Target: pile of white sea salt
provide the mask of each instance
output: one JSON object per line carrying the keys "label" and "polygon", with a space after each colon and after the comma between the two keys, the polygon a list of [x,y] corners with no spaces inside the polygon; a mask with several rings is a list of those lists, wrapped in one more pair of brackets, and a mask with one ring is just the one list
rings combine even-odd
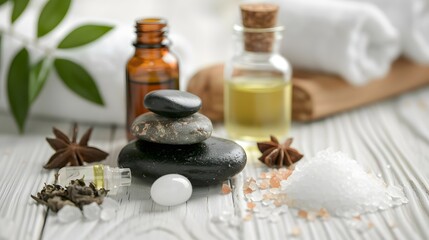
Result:
{"label": "pile of white sea salt", "polygon": [[319,151],[315,157],[299,162],[291,175],[287,179],[281,181],[281,192],[287,196],[287,200],[289,207],[293,207],[308,211],[318,211],[325,208],[332,215],[343,217],[353,217],[368,212],[374,212],[403,204],[408,202],[401,187],[394,186],[386,186],[383,180],[367,172],[355,161],[342,152],[335,152],[330,149]]}

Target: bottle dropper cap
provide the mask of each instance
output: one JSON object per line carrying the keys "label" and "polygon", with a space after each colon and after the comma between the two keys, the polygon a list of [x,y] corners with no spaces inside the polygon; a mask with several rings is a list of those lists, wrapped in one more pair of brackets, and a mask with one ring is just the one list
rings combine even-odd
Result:
{"label": "bottle dropper cap", "polygon": [[131,184],[131,170],[128,168],[116,168],[114,172],[115,172],[114,176],[116,184],[114,184],[121,187],[124,186],[130,186]]}

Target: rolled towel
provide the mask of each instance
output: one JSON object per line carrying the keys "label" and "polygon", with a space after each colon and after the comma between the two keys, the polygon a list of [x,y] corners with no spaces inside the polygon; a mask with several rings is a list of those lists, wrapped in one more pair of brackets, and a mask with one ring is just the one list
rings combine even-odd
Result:
{"label": "rolled towel", "polygon": [[280,24],[285,25],[285,32],[282,44],[282,52],[294,67],[310,70],[337,74],[355,85],[362,85],[373,79],[379,78],[385,75],[388,71],[392,62],[396,59],[399,53],[399,41],[397,32],[380,10],[371,4],[365,3],[334,1],[306,0],[289,0],[287,1],[271,1],[280,5]]}
{"label": "rolled towel", "polygon": [[[132,43],[135,39],[134,21],[126,24],[110,20],[68,16],[60,26],[47,36],[40,40],[39,44],[44,46],[55,47],[66,34],[79,25],[92,23],[115,26],[114,29],[101,38],[89,45],[69,50],[57,50],[52,54],[59,57],[69,59],[83,66],[94,79],[103,98],[105,106],[100,106],[83,99],[67,88],[53,68],[46,83],[39,96],[33,105],[31,111],[32,115],[61,119],[93,123],[114,124],[125,124],[126,113],[125,92],[125,67],[127,60],[133,55],[133,48]],[[6,78],[10,61],[23,44],[13,36],[5,35],[3,39],[3,44],[0,73],[0,86],[6,86]],[[191,74],[186,66],[190,58],[189,44],[181,36],[170,34],[173,44],[172,48],[180,60],[181,68],[181,78]],[[29,8],[17,23],[14,29],[26,38],[32,39],[35,29],[33,24],[37,18],[37,12]],[[5,88],[0,88],[0,111],[8,111],[8,102]],[[34,63],[41,56],[41,52],[31,45],[28,49]]]}
{"label": "rolled towel", "polygon": [[[418,63],[425,64],[429,64],[429,0],[363,0],[365,2],[371,3],[377,6],[380,10],[384,12],[393,25],[398,31],[400,35],[401,46],[401,50],[406,57]],[[362,0],[352,0],[361,2]]]}

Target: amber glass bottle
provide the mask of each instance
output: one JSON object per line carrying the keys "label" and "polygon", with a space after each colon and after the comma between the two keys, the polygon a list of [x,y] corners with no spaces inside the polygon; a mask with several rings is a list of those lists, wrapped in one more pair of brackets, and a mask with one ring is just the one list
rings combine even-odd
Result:
{"label": "amber glass bottle", "polygon": [[163,19],[155,18],[148,18],[136,21],[136,30],[137,38],[134,44],[135,48],[135,54],[128,62],[126,68],[127,126],[127,135],[129,140],[133,138],[130,132],[130,127],[134,119],[138,116],[148,111],[143,105],[143,101],[146,94],[154,90],[165,89],[179,89],[179,66],[177,58],[171,52],[169,48],[170,43],[167,37],[168,30],[167,21]]}

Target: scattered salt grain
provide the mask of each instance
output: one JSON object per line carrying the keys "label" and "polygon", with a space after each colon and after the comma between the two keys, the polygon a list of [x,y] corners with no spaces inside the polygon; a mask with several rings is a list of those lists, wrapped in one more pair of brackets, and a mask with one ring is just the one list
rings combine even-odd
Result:
{"label": "scattered salt grain", "polygon": [[309,160],[300,162],[296,167],[293,173],[288,177],[287,181],[282,181],[282,192],[287,195],[293,207],[310,211],[317,211],[324,207],[328,213],[344,217],[351,217],[363,213],[386,209],[407,202],[407,200],[401,188],[393,186],[386,187],[382,180],[364,171],[363,167],[342,152],[335,152],[330,149],[318,152],[316,156]]}
{"label": "scattered salt grain", "polygon": [[273,200],[265,199],[263,201],[262,199],[262,203],[261,201],[262,205],[267,206],[271,205],[273,202]]}
{"label": "scattered salt grain", "polygon": [[285,213],[289,211],[289,209],[287,205],[283,205],[281,206],[276,208],[274,211],[275,212],[279,214]]}
{"label": "scattered salt grain", "polygon": [[252,182],[249,184],[249,188],[253,191],[257,190],[258,186],[257,186],[256,182]]}
{"label": "scattered salt grain", "polygon": [[256,191],[252,193],[251,196],[252,201],[258,202],[262,200],[263,200],[263,196],[261,192],[262,191]]}
{"label": "scattered salt grain", "polygon": [[262,189],[267,189],[269,186],[269,182],[265,180],[263,181],[261,181],[259,185],[259,188]]}
{"label": "scattered salt grain", "polygon": [[82,218],[82,213],[80,209],[74,206],[69,205],[65,205],[64,207],[59,210],[57,214],[58,218],[58,220],[62,223],[68,223],[73,222]]}
{"label": "scattered salt grain", "polygon": [[94,203],[88,204],[83,206],[82,209],[83,214],[86,219],[91,221],[99,219],[101,210],[99,205],[97,203],[93,202]]}
{"label": "scattered salt grain", "polygon": [[280,189],[276,187],[275,188],[271,188],[269,191],[271,192],[269,193],[275,194],[279,194],[280,193]]}

